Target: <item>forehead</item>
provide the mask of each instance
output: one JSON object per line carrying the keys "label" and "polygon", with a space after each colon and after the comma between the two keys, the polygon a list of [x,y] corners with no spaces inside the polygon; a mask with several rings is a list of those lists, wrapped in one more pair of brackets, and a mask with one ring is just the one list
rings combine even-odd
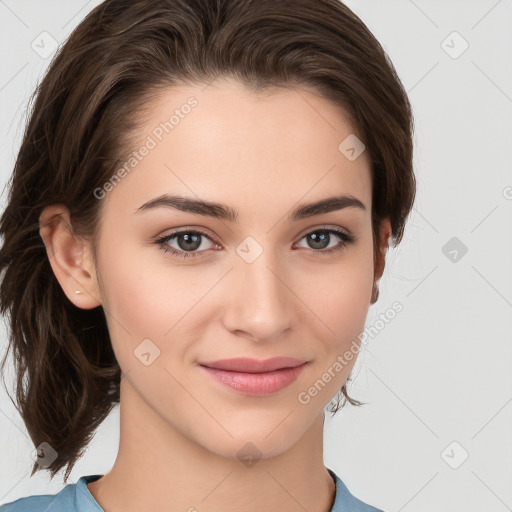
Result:
{"label": "forehead", "polygon": [[163,193],[172,193],[230,204],[241,213],[272,208],[278,204],[287,209],[300,202],[308,202],[339,194],[350,194],[361,200],[370,211],[371,177],[367,152],[363,151],[356,159],[349,159],[343,151],[346,139],[351,142],[354,130],[341,108],[308,89],[275,88],[255,93],[233,79],[221,79],[207,85],[201,84],[167,88],[148,104],[146,117],[138,132],[130,154],[125,155],[123,176],[107,194],[106,198],[117,211],[133,212],[144,201]]}

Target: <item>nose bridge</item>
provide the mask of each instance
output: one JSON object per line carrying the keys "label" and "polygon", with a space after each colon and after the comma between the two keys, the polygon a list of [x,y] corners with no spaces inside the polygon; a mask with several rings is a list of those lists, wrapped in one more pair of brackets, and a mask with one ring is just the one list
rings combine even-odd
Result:
{"label": "nose bridge", "polygon": [[[229,305],[225,320],[228,328],[234,331],[243,331],[258,340],[263,340],[277,337],[292,324],[292,301],[293,295],[286,284],[286,277],[283,273],[282,266],[271,249],[265,249],[252,261],[242,253],[236,255],[234,272],[232,277],[235,281],[232,295],[229,300]],[[250,250],[254,250],[253,246]]]}

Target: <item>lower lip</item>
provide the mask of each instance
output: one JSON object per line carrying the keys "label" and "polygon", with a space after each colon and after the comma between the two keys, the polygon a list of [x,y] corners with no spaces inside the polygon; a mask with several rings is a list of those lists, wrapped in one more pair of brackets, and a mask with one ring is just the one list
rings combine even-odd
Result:
{"label": "lower lip", "polygon": [[244,394],[259,396],[275,393],[285,388],[295,381],[307,363],[301,365],[293,368],[288,368],[262,373],[252,373],[229,371],[200,366],[205,371],[212,377],[218,381],[234,390]]}

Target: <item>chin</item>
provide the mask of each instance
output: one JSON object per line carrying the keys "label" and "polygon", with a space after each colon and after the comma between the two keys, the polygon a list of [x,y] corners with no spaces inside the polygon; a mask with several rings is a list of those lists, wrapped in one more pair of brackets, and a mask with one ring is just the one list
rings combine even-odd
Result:
{"label": "chin", "polygon": [[271,422],[254,422],[248,421],[243,425],[231,425],[226,429],[232,433],[233,437],[228,434],[209,438],[204,446],[208,450],[217,455],[225,458],[242,460],[251,458],[255,460],[260,459],[267,459],[281,455],[297,443],[307,430],[308,425],[299,423],[293,423],[289,420],[294,416],[288,411],[284,411],[282,415]]}

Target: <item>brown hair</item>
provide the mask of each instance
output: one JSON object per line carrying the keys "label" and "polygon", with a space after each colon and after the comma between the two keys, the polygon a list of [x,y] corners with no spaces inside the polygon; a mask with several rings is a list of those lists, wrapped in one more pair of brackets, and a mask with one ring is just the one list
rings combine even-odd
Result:
{"label": "brown hair", "polygon": [[[0,251],[0,272],[4,274],[0,289],[0,312],[9,314],[10,339],[1,370],[11,349],[15,360],[17,407],[35,446],[46,441],[59,455],[48,468],[52,477],[66,465],[65,481],[98,427],[119,400],[120,368],[113,353],[103,307],[81,310],[67,299],[51,268],[39,231],[39,216],[44,207],[61,202],[69,208],[74,236],[90,239],[94,251],[102,204],[91,192],[112,177],[124,151],[128,151],[149,99],[167,86],[210,82],[218,76],[232,76],[255,92],[275,86],[312,88],[320,95],[343,108],[357,136],[363,141],[370,156],[372,176],[372,228],[376,258],[380,221],[389,216],[395,245],[399,243],[414,200],[416,185],[412,167],[413,119],[408,97],[387,54],[363,22],[339,0],[106,0],[87,15],[59,50],[30,100],[30,115],[11,179],[7,206],[0,219],[0,231],[5,239]],[[343,385],[344,403],[363,404],[350,398]],[[41,467],[35,461],[32,475]]]}

